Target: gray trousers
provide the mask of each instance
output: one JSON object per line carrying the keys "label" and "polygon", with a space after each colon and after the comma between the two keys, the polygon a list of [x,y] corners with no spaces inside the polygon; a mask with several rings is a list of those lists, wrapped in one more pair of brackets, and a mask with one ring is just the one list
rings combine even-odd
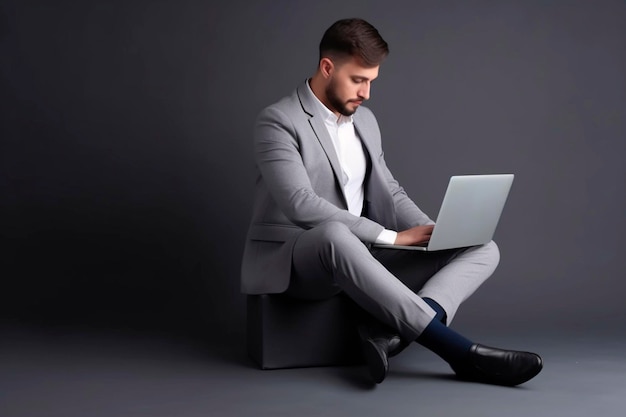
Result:
{"label": "gray trousers", "polygon": [[286,295],[309,299],[325,299],[343,291],[362,308],[381,322],[398,331],[404,340],[415,340],[435,316],[435,312],[422,298],[428,297],[440,304],[447,313],[448,323],[454,318],[458,308],[494,271],[499,261],[499,250],[494,242],[469,248],[431,252],[369,248],[354,235],[343,223],[331,222],[309,230],[301,235],[295,245],[292,263],[292,277]]}

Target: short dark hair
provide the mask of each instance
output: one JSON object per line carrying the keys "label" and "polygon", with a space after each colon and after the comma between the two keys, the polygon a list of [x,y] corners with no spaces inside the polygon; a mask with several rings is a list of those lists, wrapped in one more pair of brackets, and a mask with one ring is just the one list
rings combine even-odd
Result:
{"label": "short dark hair", "polygon": [[359,58],[365,66],[372,67],[379,65],[389,53],[388,45],[381,36],[376,28],[369,23],[362,19],[354,18],[349,19],[343,19],[336,22],[327,29],[323,36],[319,46],[320,60],[324,57],[328,57],[339,59],[349,56]]}

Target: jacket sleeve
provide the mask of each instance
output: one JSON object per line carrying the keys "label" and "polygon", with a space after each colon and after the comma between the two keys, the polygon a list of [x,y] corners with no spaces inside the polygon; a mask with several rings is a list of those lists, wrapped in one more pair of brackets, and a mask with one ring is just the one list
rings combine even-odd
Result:
{"label": "jacket sleeve", "polygon": [[435,224],[408,196],[403,188],[393,176],[387,167],[384,160],[382,152],[379,161],[384,170],[389,190],[392,195],[394,203],[399,231],[405,230],[418,225],[430,225]]}
{"label": "jacket sleeve", "polygon": [[373,134],[371,136],[374,140],[373,158],[377,158],[377,164],[381,171],[393,201],[398,229],[402,231],[418,225],[423,225],[434,224],[434,221],[429,218],[409,197],[403,188],[394,177],[386,164],[382,147],[380,132],[374,114],[368,109],[362,109],[367,111],[368,127]]}
{"label": "jacket sleeve", "polygon": [[318,195],[313,188],[302,157],[296,129],[292,121],[285,113],[275,106],[270,106],[261,112],[256,122],[254,133],[254,152],[255,160],[263,180],[270,194],[279,208],[289,221],[300,227],[307,229],[332,221],[337,221],[345,224],[361,240],[367,242],[374,242],[384,227],[369,219],[355,216]]}

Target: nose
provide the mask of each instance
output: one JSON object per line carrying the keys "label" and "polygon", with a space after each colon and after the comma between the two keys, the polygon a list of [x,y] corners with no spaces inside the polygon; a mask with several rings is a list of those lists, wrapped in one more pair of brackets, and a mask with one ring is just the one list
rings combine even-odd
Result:
{"label": "nose", "polygon": [[368,82],[362,82],[358,92],[359,98],[360,98],[364,100],[368,100],[370,97],[370,83]]}

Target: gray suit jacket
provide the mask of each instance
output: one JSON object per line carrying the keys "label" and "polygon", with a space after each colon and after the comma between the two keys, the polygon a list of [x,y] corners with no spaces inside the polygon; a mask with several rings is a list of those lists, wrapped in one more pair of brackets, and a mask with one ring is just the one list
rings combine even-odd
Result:
{"label": "gray suit jacket", "polygon": [[254,131],[254,149],[257,172],[252,218],[246,240],[242,263],[242,292],[249,294],[278,293],[285,291],[289,284],[293,247],[302,232],[330,221],[338,221],[345,224],[363,242],[372,244],[383,229],[400,230],[432,222],[408,197],[386,166],[382,149],[380,131],[373,113],[362,105],[354,115],[355,128],[363,144],[368,163],[365,187],[364,216],[358,217],[349,213],[342,186],[343,176],[340,164],[317,103],[304,82],[293,94],[266,108],[259,114]]}

